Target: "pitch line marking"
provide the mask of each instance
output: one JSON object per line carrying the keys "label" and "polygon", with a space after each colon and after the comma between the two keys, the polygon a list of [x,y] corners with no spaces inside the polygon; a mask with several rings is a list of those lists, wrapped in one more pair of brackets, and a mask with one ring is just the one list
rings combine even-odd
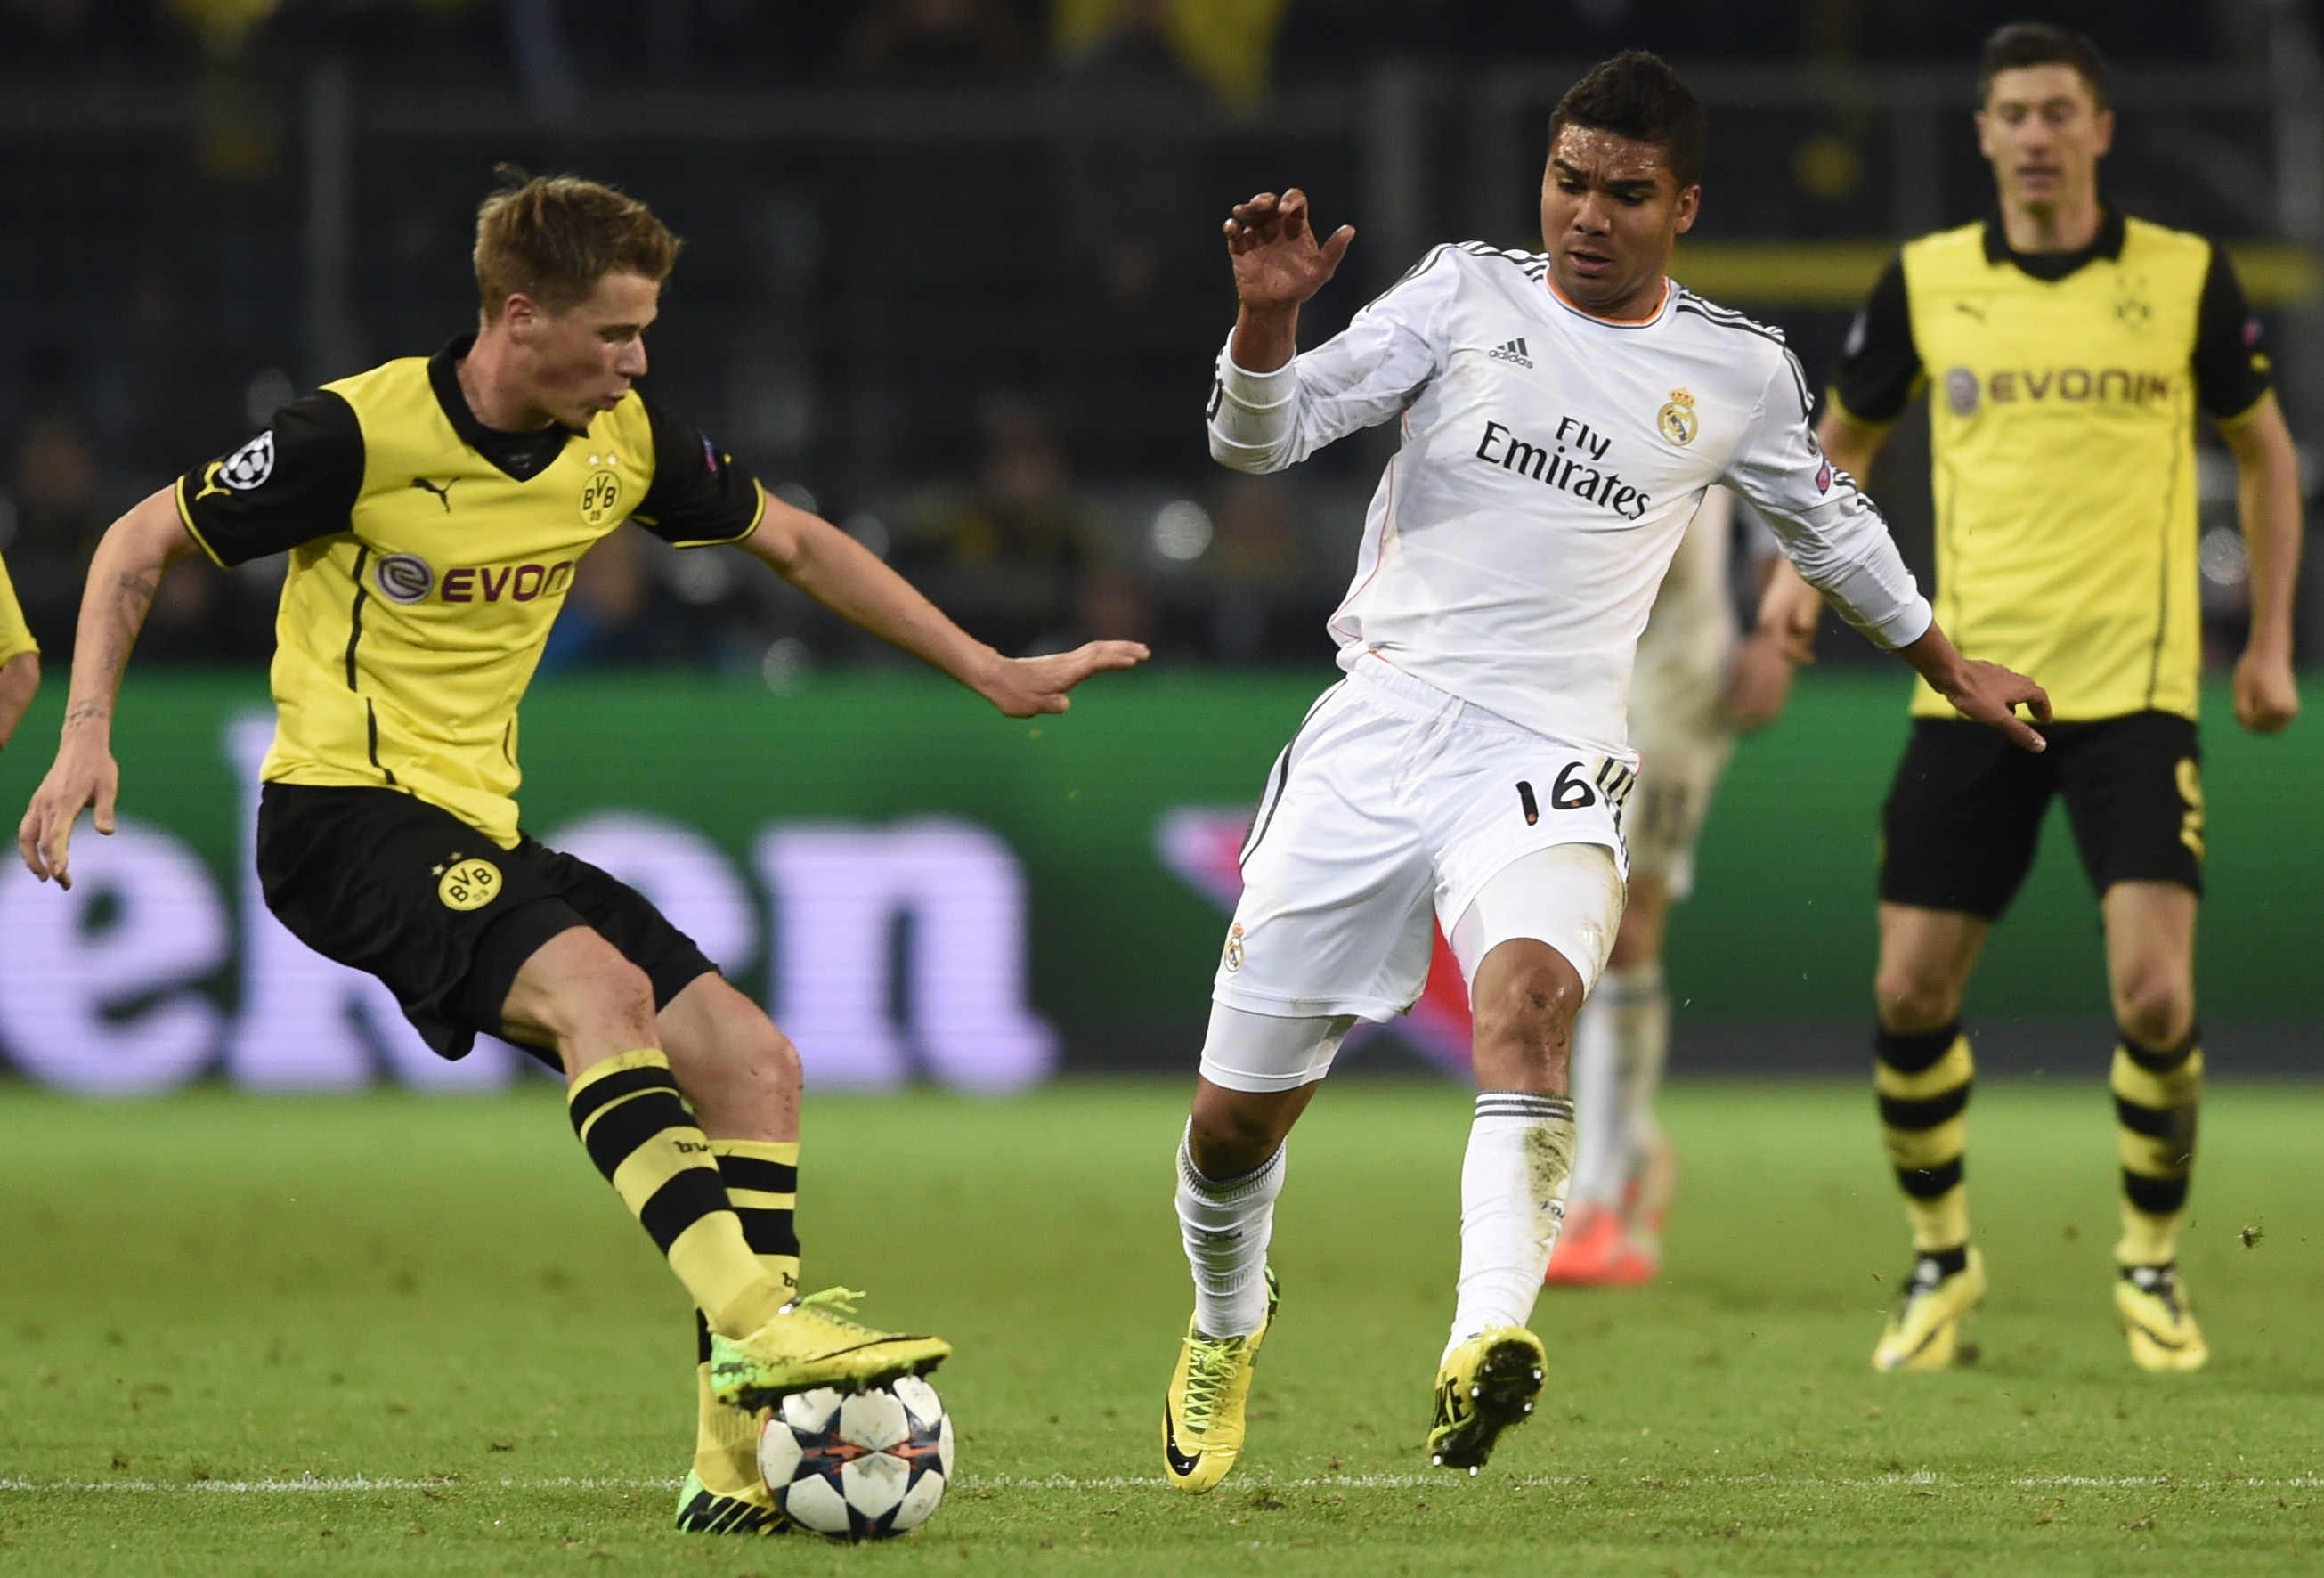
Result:
{"label": "pitch line marking", "polygon": [[[1637,1477],[1511,1475],[1497,1482],[1517,1489],[1640,1489],[1740,1488],[1871,1490],[1925,1487],[2112,1490],[2174,1489],[2199,1491],[2324,1489],[2324,1476],[2244,1477],[2224,1480],[2187,1480],[2165,1475],[2110,1477],[2073,1475],[1955,1478],[1925,1472],[1861,1478],[1757,1475]],[[554,1477],[474,1479],[453,1477],[304,1476],[294,1479],[170,1481],[44,1481],[0,1477],[0,1494],[320,1494],[467,1490],[673,1490],[681,1481],[671,1477]],[[1165,1488],[1161,1476],[962,1476],[954,1481],[962,1490],[1092,1492]],[[1254,1490],[1414,1490],[1459,1485],[1464,1481],[1448,1474],[1385,1473],[1274,1479],[1256,1476],[1246,1481]]]}

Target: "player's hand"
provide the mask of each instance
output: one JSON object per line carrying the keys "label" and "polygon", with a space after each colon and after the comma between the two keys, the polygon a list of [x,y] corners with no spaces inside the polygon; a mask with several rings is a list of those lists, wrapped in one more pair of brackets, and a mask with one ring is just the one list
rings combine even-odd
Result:
{"label": "player's hand", "polygon": [[996,659],[974,683],[974,688],[1006,715],[1019,718],[1065,712],[1070,705],[1068,693],[1096,673],[1130,669],[1151,657],[1144,643],[1123,641],[1092,641],[1068,652],[1023,659]]}
{"label": "player's hand", "polygon": [[1763,597],[1757,623],[1757,632],[1776,641],[1792,664],[1802,665],[1815,662],[1813,645],[1824,606],[1820,594],[1785,563],[1778,562]]}
{"label": "player's hand", "polygon": [[51,770],[33,796],[20,827],[18,847],[26,867],[41,881],[56,880],[61,887],[69,890],[69,842],[74,824],[82,810],[94,807],[96,830],[108,836],[115,832],[119,770],[106,741],[84,731],[66,738]]}
{"label": "player's hand", "polygon": [[1305,195],[1295,187],[1283,194],[1261,193],[1234,208],[1223,226],[1240,302],[1244,308],[1259,311],[1295,308],[1307,301],[1333,277],[1354,237],[1354,227],[1344,225],[1319,245],[1313,230]]}
{"label": "player's hand", "polygon": [[1781,633],[1762,628],[1739,645],[1729,666],[1725,690],[1719,706],[1721,718],[1738,734],[1751,734],[1775,722],[1786,706],[1796,665]]}
{"label": "player's hand", "polygon": [[2000,665],[1982,660],[1961,659],[1950,685],[1938,687],[1948,701],[1966,718],[1997,728],[2020,747],[2037,753],[2046,749],[2046,740],[2015,712],[2017,706],[2025,706],[2037,722],[2049,723],[2052,713],[2045,690],[2031,679]]}
{"label": "player's hand", "polygon": [[2248,731],[2262,734],[2280,733],[2297,715],[2301,705],[2290,655],[2246,650],[2233,673],[2233,701],[2238,723]]}

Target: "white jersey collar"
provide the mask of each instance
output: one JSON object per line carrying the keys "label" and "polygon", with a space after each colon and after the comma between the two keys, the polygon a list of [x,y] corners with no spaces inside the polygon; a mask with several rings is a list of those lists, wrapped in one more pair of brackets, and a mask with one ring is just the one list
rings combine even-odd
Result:
{"label": "white jersey collar", "polygon": [[1541,281],[1545,291],[1556,305],[1570,315],[1603,328],[1628,332],[1651,328],[1667,318],[1674,305],[1681,288],[1665,274],[1663,297],[1655,312],[1647,318],[1635,321],[1609,319],[1587,311],[1570,301],[1559,293],[1545,269]]}

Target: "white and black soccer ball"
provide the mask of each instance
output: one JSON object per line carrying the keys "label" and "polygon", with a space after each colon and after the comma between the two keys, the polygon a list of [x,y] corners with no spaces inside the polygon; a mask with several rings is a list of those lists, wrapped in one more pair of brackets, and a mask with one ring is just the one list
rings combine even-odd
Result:
{"label": "white and black soccer ball", "polygon": [[939,1505],[952,1474],[954,1453],[953,1426],[934,1388],[918,1377],[904,1377],[889,1385],[851,1394],[824,1388],[786,1396],[762,1422],[759,1450],[760,1470],[777,1504],[796,1526],[847,1542],[881,1539],[905,1534],[926,1521]]}

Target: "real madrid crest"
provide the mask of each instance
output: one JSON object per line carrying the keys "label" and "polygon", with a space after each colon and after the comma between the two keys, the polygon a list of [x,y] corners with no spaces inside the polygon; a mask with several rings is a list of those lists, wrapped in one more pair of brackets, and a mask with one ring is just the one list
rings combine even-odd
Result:
{"label": "real madrid crest", "polygon": [[593,527],[603,526],[614,520],[622,494],[621,479],[617,472],[610,468],[614,457],[593,455],[590,458],[594,467],[584,484],[579,502],[580,513],[586,523]]}
{"label": "real madrid crest", "polygon": [[1672,390],[1671,398],[1657,412],[1657,426],[1663,436],[1674,444],[1683,447],[1691,443],[1699,430],[1699,420],[1695,408],[1695,399],[1686,389]]}
{"label": "real madrid crest", "polygon": [[1228,973],[1238,973],[1245,962],[1245,946],[1244,928],[1239,921],[1231,925],[1223,951],[1223,962]]}

